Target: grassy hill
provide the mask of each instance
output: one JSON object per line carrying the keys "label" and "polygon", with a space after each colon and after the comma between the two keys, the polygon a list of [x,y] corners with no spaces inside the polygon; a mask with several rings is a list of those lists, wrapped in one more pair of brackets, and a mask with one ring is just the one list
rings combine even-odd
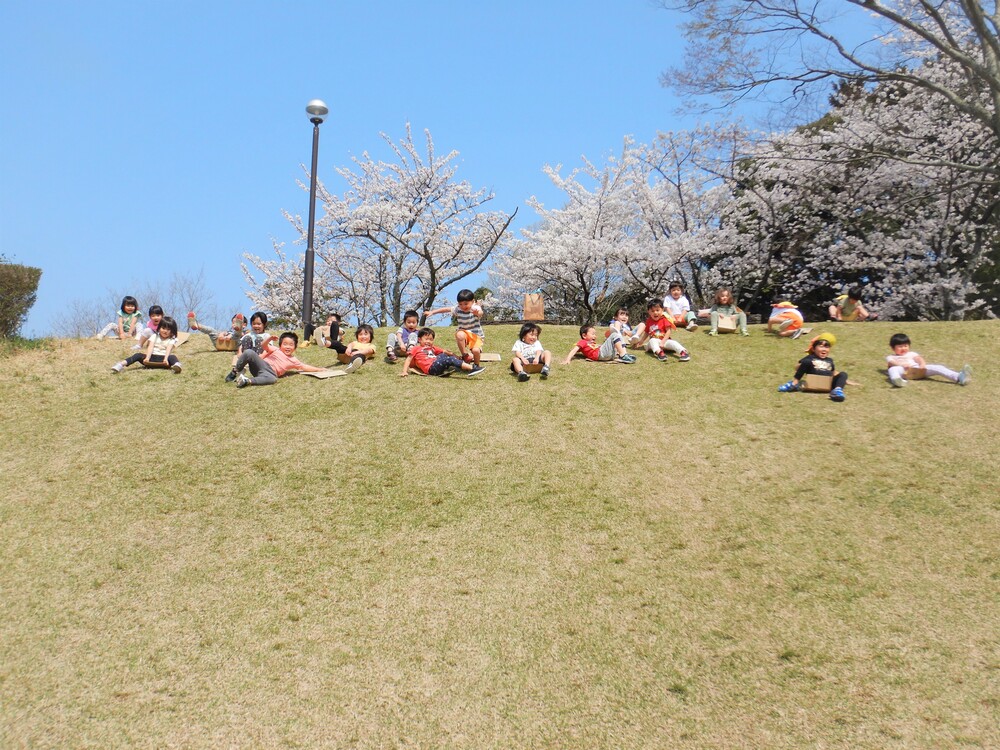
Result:
{"label": "grassy hill", "polygon": [[[322,381],[298,375],[271,387],[238,389],[222,381],[230,360],[197,334],[180,349],[185,372],[108,371],[124,350],[118,342],[70,341],[0,359],[0,477],[0,747],[256,747],[871,748],[1000,746],[1000,497],[997,478],[998,322],[902,324],[878,323],[825,325],[839,337],[832,356],[855,382],[842,405],[818,395],[776,393],[792,373],[806,342],[774,339],[755,326],[749,339],[680,332],[691,362],[558,365],[549,380],[517,383],[499,363],[477,379],[398,378],[399,369],[376,361],[356,375]],[[927,381],[892,390],[883,372],[888,337],[903,329],[928,361],[975,368],[970,387]],[[541,340],[561,359],[578,337],[569,327],[544,327]],[[487,348],[507,357],[517,327],[489,327]],[[315,365],[331,362],[330,352],[308,348],[300,356]],[[452,346],[451,329],[438,329],[438,344]]]}

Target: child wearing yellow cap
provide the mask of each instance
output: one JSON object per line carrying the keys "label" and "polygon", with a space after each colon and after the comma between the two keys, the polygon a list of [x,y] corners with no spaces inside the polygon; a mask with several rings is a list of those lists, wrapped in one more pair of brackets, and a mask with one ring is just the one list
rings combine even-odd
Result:
{"label": "child wearing yellow cap", "polygon": [[793,378],[779,387],[778,391],[783,393],[801,391],[800,381],[807,375],[832,376],[832,387],[829,398],[836,402],[842,402],[847,398],[843,389],[847,382],[847,372],[837,372],[833,359],[829,357],[830,350],[836,342],[836,337],[832,334],[824,332],[813,338],[807,351],[807,356],[799,360],[797,369]]}

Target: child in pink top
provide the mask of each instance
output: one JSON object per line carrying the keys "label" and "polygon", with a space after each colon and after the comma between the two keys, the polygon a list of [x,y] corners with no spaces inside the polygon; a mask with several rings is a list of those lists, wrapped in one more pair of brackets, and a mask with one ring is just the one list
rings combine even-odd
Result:
{"label": "child in pink top", "polygon": [[[240,355],[236,365],[237,376],[236,385],[241,388],[251,385],[270,385],[275,383],[277,379],[291,372],[321,372],[325,369],[303,363],[293,356],[299,344],[297,334],[293,332],[283,332],[279,338],[279,346],[276,348],[269,343],[265,344],[263,355],[251,349],[246,350]],[[242,371],[246,367],[250,367],[251,377],[245,376]]]}

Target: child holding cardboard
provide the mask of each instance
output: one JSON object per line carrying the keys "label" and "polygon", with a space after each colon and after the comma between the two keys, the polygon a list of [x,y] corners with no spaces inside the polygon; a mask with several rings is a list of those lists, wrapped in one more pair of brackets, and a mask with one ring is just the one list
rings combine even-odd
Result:
{"label": "child holding cardboard", "polygon": [[794,377],[779,387],[778,391],[784,393],[804,390],[825,392],[829,384],[829,398],[837,403],[847,399],[843,389],[847,382],[847,373],[836,371],[834,361],[829,356],[830,350],[837,340],[833,334],[822,333],[811,340],[806,356],[799,361]]}
{"label": "child holding cardboard", "polygon": [[962,386],[968,385],[971,380],[971,365],[965,364],[960,372],[956,372],[942,365],[929,364],[916,352],[910,350],[911,341],[905,333],[896,333],[890,339],[889,345],[894,354],[885,357],[889,366],[888,371],[889,379],[892,385],[900,388],[906,386],[910,379],[921,379],[935,375],[943,377]]}

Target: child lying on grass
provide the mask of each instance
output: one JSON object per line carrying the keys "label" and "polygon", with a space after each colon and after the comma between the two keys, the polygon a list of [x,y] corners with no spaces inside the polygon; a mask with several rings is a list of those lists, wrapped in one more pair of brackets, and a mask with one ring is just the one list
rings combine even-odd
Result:
{"label": "child lying on grass", "polygon": [[[298,346],[298,335],[293,332],[283,332],[279,338],[279,344],[276,349],[271,343],[265,343],[263,355],[251,349],[243,351],[239,356],[236,367],[237,376],[236,383],[238,388],[254,385],[258,386],[271,385],[277,382],[278,378],[297,372],[322,372],[325,368],[316,367],[303,363],[293,356]],[[252,376],[247,377],[243,372],[244,367],[249,367]]]}
{"label": "child lying on grass", "polygon": [[435,334],[432,329],[426,327],[418,330],[417,344],[410,348],[405,359],[400,377],[407,377],[411,366],[426,375],[437,376],[446,376],[457,370],[463,370],[469,373],[467,377],[473,377],[483,372],[485,368],[479,365],[464,361],[451,353],[434,345]]}
{"label": "child lying on grass", "polygon": [[572,348],[562,364],[569,365],[574,357],[578,354],[591,361],[612,361],[620,363],[632,364],[636,362],[635,356],[628,354],[620,334],[616,331],[612,330],[601,346],[596,343],[597,334],[595,326],[585,325],[580,327],[581,338]]}

